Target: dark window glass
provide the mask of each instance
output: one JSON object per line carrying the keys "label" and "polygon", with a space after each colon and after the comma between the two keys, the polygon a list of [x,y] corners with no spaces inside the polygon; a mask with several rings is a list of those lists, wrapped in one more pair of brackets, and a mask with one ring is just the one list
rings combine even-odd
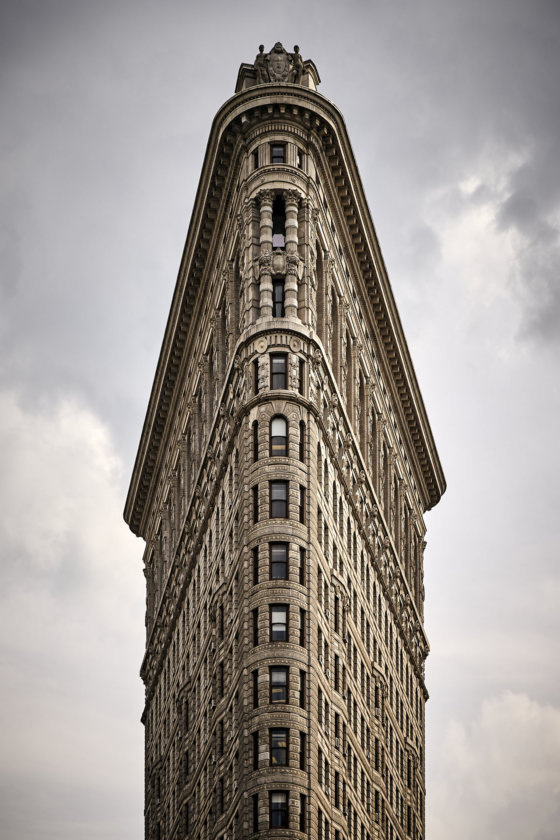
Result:
{"label": "dark window glass", "polygon": [[300,608],[299,613],[299,645],[305,648],[306,642],[306,611]]}
{"label": "dark window glass", "polygon": [[253,439],[253,461],[256,462],[259,457],[259,452],[258,429],[258,422],[259,421],[255,420],[252,425]]}
{"label": "dark window glass", "polygon": [[288,668],[284,666],[274,666],[270,668],[270,703],[277,704],[283,704],[287,703],[288,695]]}
{"label": "dark window glass", "polygon": [[254,770],[258,769],[258,754],[259,742],[258,744],[259,738],[258,731],[254,731],[252,735],[253,747],[253,768]]}
{"label": "dark window glass", "polygon": [[270,828],[288,828],[288,791],[270,791]]}
{"label": "dark window glass", "polygon": [[259,496],[258,485],[254,485],[252,489],[253,495],[253,519],[254,523],[258,522],[259,516]]}
{"label": "dark window glass", "polygon": [[299,751],[299,767],[302,771],[306,769],[306,733],[300,732]]}
{"label": "dark window glass", "polygon": [[284,354],[271,354],[271,389],[286,389],[287,385],[287,356]]}
{"label": "dark window glass", "polygon": [[304,379],[305,363],[303,359],[299,359],[299,375],[298,390],[300,394],[304,395]]}
{"label": "dark window glass", "polygon": [[305,585],[305,549],[300,547],[299,554],[299,582],[301,585]]}
{"label": "dark window glass", "polygon": [[259,826],[259,817],[258,794],[254,794],[252,797],[253,811],[253,831],[257,833]]}
{"label": "dark window glass", "polygon": [[258,148],[254,150],[252,154],[253,158],[253,168],[256,169],[259,167],[259,155]]}
{"label": "dark window glass", "polygon": [[253,704],[253,708],[257,708],[259,704],[258,689],[258,670],[254,670],[252,673],[252,682]]}
{"label": "dark window glass", "polygon": [[270,493],[270,518],[288,518],[288,481],[269,481]]}
{"label": "dark window glass", "polygon": [[285,766],[288,764],[288,748],[289,730],[284,728],[275,728],[269,730],[270,740],[270,765]]}
{"label": "dark window glass", "polygon": [[274,604],[270,606],[270,640],[274,642],[288,641],[288,605],[282,604]]}
{"label": "dark window glass", "polygon": [[304,421],[300,421],[299,428],[299,451],[298,453],[300,462],[305,462],[305,425]]}
{"label": "dark window glass", "polygon": [[302,152],[298,147],[296,150],[296,164],[298,169],[302,169],[303,165],[303,156]]}
{"label": "dark window glass", "polygon": [[270,423],[270,456],[287,456],[287,420],[282,416],[274,416]]}
{"label": "dark window glass", "polygon": [[307,798],[305,794],[300,794],[300,805],[299,824],[299,828],[300,832],[305,833],[306,829],[306,810]]}
{"label": "dark window glass", "polygon": [[284,580],[288,579],[288,543],[270,543],[270,578]]}
{"label": "dark window glass", "polygon": [[252,610],[253,634],[253,646],[258,646],[259,642],[259,638],[258,615],[258,607]]}
{"label": "dark window glass", "polygon": [[300,670],[299,689],[299,704],[300,708],[305,709],[306,705],[306,673],[304,670]]}
{"label": "dark window glass", "polygon": [[273,281],[273,317],[284,317],[285,313],[285,281],[281,279]]}
{"label": "dark window glass", "polygon": [[259,367],[258,359],[254,359],[252,365],[253,363],[253,378],[254,392],[256,395],[259,391],[259,383],[258,379]]}
{"label": "dark window glass", "polygon": [[299,522],[304,524],[305,520],[305,487],[300,484],[299,493]]}
{"label": "dark window glass", "polygon": [[271,163],[275,164],[284,163],[285,161],[285,150],[286,148],[284,144],[271,144]]}
{"label": "dark window glass", "polygon": [[281,195],[277,195],[274,199],[272,209],[272,245],[274,249],[278,249],[285,250],[286,226],[285,202]]}
{"label": "dark window glass", "polygon": [[252,549],[253,563],[253,585],[258,585],[259,567],[259,550],[258,545]]}

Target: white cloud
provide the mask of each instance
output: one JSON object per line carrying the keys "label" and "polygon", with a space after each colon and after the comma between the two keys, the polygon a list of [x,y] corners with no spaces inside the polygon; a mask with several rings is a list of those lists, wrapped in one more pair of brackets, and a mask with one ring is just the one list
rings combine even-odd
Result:
{"label": "white cloud", "polygon": [[427,833],[434,840],[442,840],[451,836],[456,840],[477,840],[482,837],[497,840],[551,840],[558,837],[558,820],[560,816],[560,708],[539,703],[525,695],[506,692],[484,702],[475,718],[467,724],[453,719],[448,722],[440,742],[431,757],[431,765],[435,768],[429,781],[429,800]]}
{"label": "white cloud", "polygon": [[[124,494],[122,470],[105,427],[89,410],[70,399],[36,409],[25,408],[12,392],[0,394],[0,438],[2,442],[3,482],[0,488],[0,504],[4,514],[0,528],[3,551],[3,585],[0,596],[0,654],[3,677],[10,690],[3,693],[3,719],[10,722],[4,731],[0,833],[4,836],[71,838],[82,833],[73,816],[88,823],[87,837],[137,837],[140,829],[136,803],[141,795],[142,731],[139,722],[142,698],[138,669],[142,653],[143,580],[141,570],[141,543],[128,533],[121,516]],[[25,790],[25,805],[18,799]]]}

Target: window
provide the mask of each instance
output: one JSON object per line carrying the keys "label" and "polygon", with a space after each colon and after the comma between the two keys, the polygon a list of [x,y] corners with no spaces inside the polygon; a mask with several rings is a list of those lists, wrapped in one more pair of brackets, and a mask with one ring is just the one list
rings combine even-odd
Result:
{"label": "window", "polygon": [[252,733],[253,758],[253,770],[258,770],[259,741],[259,735],[258,731]]}
{"label": "window", "polygon": [[258,148],[252,152],[253,164],[253,169],[258,169],[259,167],[259,155]]}
{"label": "window", "polygon": [[270,579],[277,579],[284,580],[288,579],[288,543],[269,543],[270,553]]}
{"label": "window", "polygon": [[299,707],[305,710],[306,704],[306,673],[304,670],[300,670],[299,689]]}
{"label": "window", "polygon": [[300,832],[305,833],[306,829],[306,818],[307,802],[307,798],[305,794],[300,794],[300,803],[299,824],[299,828]]}
{"label": "window", "polygon": [[276,195],[273,202],[272,209],[272,245],[274,249],[278,249],[285,250],[286,224],[285,202],[281,195]]}
{"label": "window", "polygon": [[304,395],[304,382],[305,362],[301,357],[299,360],[298,371],[299,374],[298,379],[298,392],[302,395]]}
{"label": "window", "polygon": [[270,606],[270,640],[273,642],[282,642],[288,640],[288,605],[282,604],[274,604]]}
{"label": "window", "polygon": [[298,169],[302,169],[303,167],[303,154],[299,147],[296,147],[296,165]]}
{"label": "window", "polygon": [[258,800],[259,798],[257,793],[252,796],[253,814],[253,832],[257,832],[259,828],[259,805]]}
{"label": "window", "polygon": [[258,585],[259,569],[259,550],[258,545],[252,549],[253,567],[253,585]]}
{"label": "window", "polygon": [[270,828],[288,828],[288,791],[270,791]]}
{"label": "window", "polygon": [[272,315],[276,318],[285,316],[285,283],[284,279],[275,279],[273,282],[273,310]]}
{"label": "window", "polygon": [[288,766],[288,752],[289,730],[284,728],[274,728],[269,730],[270,744],[270,762],[271,766]]}
{"label": "window", "polygon": [[252,425],[253,445],[253,460],[254,462],[258,461],[259,457],[259,451],[258,428],[258,422],[259,421],[255,420]]}
{"label": "window", "polygon": [[288,518],[288,481],[269,481],[270,499],[270,518]]}
{"label": "window", "polygon": [[287,385],[287,358],[286,354],[271,354],[271,389],[286,389]]}
{"label": "window", "polygon": [[299,426],[299,449],[298,453],[299,459],[302,463],[305,462],[305,425],[304,421],[300,421]]}
{"label": "window", "polygon": [[299,769],[305,771],[306,767],[306,733],[300,731],[299,744]]}
{"label": "window", "polygon": [[299,645],[303,647],[307,646],[306,645],[306,610],[300,608],[299,613]]}
{"label": "window", "polygon": [[270,669],[270,704],[283,704],[287,703],[288,697],[288,668],[284,666],[272,666]]}
{"label": "window", "polygon": [[299,523],[305,523],[305,487],[302,485],[300,485],[299,490],[299,506],[298,510],[299,516]]}
{"label": "window", "polygon": [[300,547],[299,552],[299,567],[298,572],[299,576],[298,581],[300,585],[305,585],[305,549]]}
{"label": "window", "polygon": [[253,382],[254,392],[256,395],[259,391],[259,364],[258,357],[252,361],[253,371]]}
{"label": "window", "polygon": [[257,708],[259,706],[258,687],[258,670],[254,670],[252,673],[252,684],[253,704],[253,708]]}
{"label": "window", "polygon": [[271,164],[280,164],[285,163],[285,154],[286,148],[284,144],[271,144]]}
{"label": "window", "polygon": [[270,423],[270,456],[287,456],[288,452],[287,451],[287,420],[282,416],[278,415],[273,417]]}
{"label": "window", "polygon": [[259,490],[258,485],[254,485],[252,489],[253,499],[253,522],[257,523],[259,519]]}
{"label": "window", "polygon": [[259,642],[259,636],[258,615],[258,607],[252,610],[252,620],[253,642],[254,647],[258,646]]}

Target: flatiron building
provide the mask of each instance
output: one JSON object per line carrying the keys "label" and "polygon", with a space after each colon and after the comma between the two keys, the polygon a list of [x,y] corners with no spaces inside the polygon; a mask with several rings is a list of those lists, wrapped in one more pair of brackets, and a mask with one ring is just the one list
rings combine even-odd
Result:
{"label": "flatiron building", "polygon": [[125,518],[133,532],[145,540],[146,650],[140,673],[145,684],[145,837],[149,840],[222,840],[311,837],[317,840],[365,840],[425,837],[425,662],[429,647],[423,624],[424,513],[440,500],[445,481],[344,122],[339,110],[319,92],[316,65],[278,44],[240,68],[235,93],[219,110],[213,123],[126,504]]}

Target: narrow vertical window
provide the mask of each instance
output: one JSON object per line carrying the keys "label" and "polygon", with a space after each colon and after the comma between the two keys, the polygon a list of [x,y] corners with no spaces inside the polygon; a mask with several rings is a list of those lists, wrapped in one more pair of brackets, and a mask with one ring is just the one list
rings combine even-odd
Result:
{"label": "narrow vertical window", "polygon": [[259,152],[257,147],[253,152],[252,154],[253,162],[253,169],[255,170],[259,168]]}
{"label": "narrow vertical window", "polygon": [[299,769],[305,771],[306,767],[306,733],[300,731],[299,742]]}
{"label": "narrow vertical window", "polygon": [[288,518],[288,481],[269,481],[270,505],[269,514],[271,518]]}
{"label": "narrow vertical window", "polygon": [[298,568],[299,577],[298,581],[300,585],[305,585],[305,549],[300,546],[299,553],[299,570]]}
{"label": "narrow vertical window", "polygon": [[302,169],[303,167],[303,154],[300,148],[296,146],[296,165],[298,169]]}
{"label": "narrow vertical window", "polygon": [[277,579],[284,580],[288,579],[288,543],[275,543],[269,543],[270,557],[270,579]]}
{"label": "narrow vertical window", "polygon": [[270,748],[270,766],[288,766],[288,752],[289,730],[284,728],[274,728],[269,730]]}
{"label": "narrow vertical window", "polygon": [[305,487],[302,485],[300,485],[299,490],[299,523],[305,523]]}
{"label": "narrow vertical window", "polygon": [[259,578],[259,547],[255,546],[252,550],[253,568],[253,585],[257,585]]}
{"label": "narrow vertical window", "polygon": [[258,689],[258,670],[254,670],[252,673],[252,686],[253,704],[253,708],[258,708],[259,704]]}
{"label": "narrow vertical window", "polygon": [[258,646],[259,642],[259,637],[258,614],[258,607],[252,610],[252,627],[253,643],[253,647]]}
{"label": "narrow vertical window", "polygon": [[306,673],[304,670],[300,670],[299,675],[299,707],[305,710],[306,706]]}
{"label": "narrow vertical window", "polygon": [[254,485],[252,489],[253,499],[253,522],[257,523],[259,519],[259,492],[258,485]]}
{"label": "narrow vertical window", "polygon": [[302,648],[306,646],[306,610],[300,608],[299,613],[299,644]]}
{"label": "narrow vertical window", "polygon": [[270,669],[270,704],[284,704],[288,702],[288,668],[284,666],[272,666]]}
{"label": "narrow vertical window", "polygon": [[288,791],[270,791],[270,828],[287,828],[289,824],[288,815]]}
{"label": "narrow vertical window", "polygon": [[272,234],[272,244],[274,249],[285,250],[286,222],[285,202],[281,195],[278,195],[274,198],[272,210],[272,223],[273,227]]}
{"label": "narrow vertical window", "polygon": [[273,279],[273,310],[272,315],[276,318],[285,316],[285,283],[284,279]]}
{"label": "narrow vertical window", "polygon": [[252,732],[253,761],[253,770],[258,770],[258,764],[259,736],[258,731]]}
{"label": "narrow vertical window", "polygon": [[252,426],[252,438],[253,458],[253,462],[258,461],[259,457],[259,449],[258,426],[258,420],[254,420]]}
{"label": "narrow vertical window", "polygon": [[252,361],[253,369],[253,383],[254,393],[258,395],[259,389],[259,364],[258,357]]}
{"label": "narrow vertical window", "polygon": [[253,832],[257,832],[259,829],[259,798],[258,794],[254,794],[252,797],[253,824]]}
{"label": "narrow vertical window", "polygon": [[307,796],[304,794],[300,794],[300,803],[299,824],[299,828],[300,832],[305,833],[306,831],[306,822],[307,800]]}
{"label": "narrow vertical window", "polygon": [[274,604],[270,606],[270,638],[271,642],[284,642],[288,641],[288,625],[289,607],[285,604]]}
{"label": "narrow vertical window", "polygon": [[275,390],[285,390],[287,387],[287,358],[286,354],[271,354],[270,358],[271,364],[271,388]]}
{"label": "narrow vertical window", "polygon": [[279,415],[273,417],[270,423],[270,456],[287,456],[288,452],[288,433],[287,422],[285,417]]}
{"label": "narrow vertical window", "polygon": [[299,454],[299,459],[303,464],[305,461],[305,435],[306,427],[304,421],[300,421],[299,426],[299,449],[298,456]]}
{"label": "narrow vertical window", "polygon": [[299,366],[298,371],[299,375],[298,380],[298,390],[299,394],[304,395],[304,384],[305,362],[301,357],[299,360]]}

